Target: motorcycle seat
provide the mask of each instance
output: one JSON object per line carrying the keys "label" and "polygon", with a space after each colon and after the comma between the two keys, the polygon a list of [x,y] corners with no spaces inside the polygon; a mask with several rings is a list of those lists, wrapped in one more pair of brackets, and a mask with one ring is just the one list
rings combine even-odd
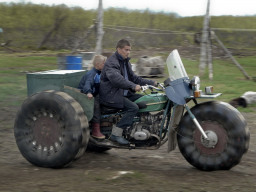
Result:
{"label": "motorcycle seat", "polygon": [[119,112],[121,112],[121,109],[120,108],[116,108],[107,106],[101,104],[100,106],[101,108],[101,114],[111,114]]}
{"label": "motorcycle seat", "polygon": [[[120,112],[123,110],[119,108],[117,108],[106,106],[101,104],[100,106],[101,108],[101,114],[111,114],[115,113]],[[142,102],[135,103],[138,105],[139,109],[143,109],[147,107],[146,103],[142,101]]]}

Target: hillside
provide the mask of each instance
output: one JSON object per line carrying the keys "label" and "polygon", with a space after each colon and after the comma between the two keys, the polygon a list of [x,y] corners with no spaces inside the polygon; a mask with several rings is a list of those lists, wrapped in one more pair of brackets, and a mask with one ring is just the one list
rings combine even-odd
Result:
{"label": "hillside", "polygon": [[[4,3],[0,3],[0,28],[4,29],[0,36],[0,42],[4,43],[8,42],[8,46],[16,50],[52,49],[53,50],[81,48],[79,49],[90,50],[95,47],[95,28],[90,28],[95,22],[96,14],[96,10],[85,10],[79,7],[69,8],[64,5],[55,6],[37,5],[29,3],[8,4]],[[118,38],[129,38],[133,43],[134,47],[139,49],[149,47],[159,47],[163,48],[172,45],[180,46],[188,44],[194,44],[194,37],[196,33],[201,32],[203,17],[179,17],[175,14],[155,13],[148,10],[142,11],[134,10],[130,11],[123,9],[117,9],[111,8],[104,11],[104,31],[105,31],[103,43],[104,48],[112,48]],[[256,41],[255,32],[246,32],[227,30],[216,32],[220,39],[229,47],[236,48],[255,49]],[[220,16],[211,18],[211,28],[229,28],[256,29],[256,17],[244,17]]]}

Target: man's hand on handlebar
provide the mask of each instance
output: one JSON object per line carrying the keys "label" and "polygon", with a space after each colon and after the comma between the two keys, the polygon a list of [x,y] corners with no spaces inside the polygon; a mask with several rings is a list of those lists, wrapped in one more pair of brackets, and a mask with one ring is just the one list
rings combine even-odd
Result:
{"label": "man's hand on handlebar", "polygon": [[135,90],[136,92],[141,91],[141,86],[140,85],[136,85],[135,88]]}
{"label": "man's hand on handlebar", "polygon": [[141,90],[144,92],[148,89],[153,90],[154,89],[158,91],[164,91],[165,88],[164,88],[162,84],[158,83],[156,84],[158,85],[162,88],[158,88],[154,86],[150,85],[141,86]]}

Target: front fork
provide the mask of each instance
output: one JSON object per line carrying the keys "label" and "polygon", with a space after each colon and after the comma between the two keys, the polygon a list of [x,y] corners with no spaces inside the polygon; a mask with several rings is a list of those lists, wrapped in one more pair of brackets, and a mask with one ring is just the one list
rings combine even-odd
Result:
{"label": "front fork", "polygon": [[[208,137],[199,123],[191,111],[187,104],[184,105],[184,106],[188,112],[191,118],[198,129],[201,133],[203,135],[204,139],[208,140],[209,139]],[[178,105],[176,104],[174,104],[173,108],[173,112],[172,116],[171,121],[174,121],[175,111],[175,110]],[[170,103],[169,104],[168,102],[167,107],[169,107]],[[173,123],[171,122],[170,124],[172,125]],[[194,102],[196,103],[195,99]],[[168,128],[170,129],[173,127]],[[166,111],[168,111],[167,109]]]}
{"label": "front fork", "polygon": [[[199,123],[196,118],[191,111],[187,104],[184,105],[184,106],[188,112],[195,125],[201,133],[203,135],[204,139],[209,140],[209,138],[208,137]],[[162,140],[162,133],[164,129],[164,123],[168,113],[170,112],[171,102],[169,99],[166,107],[166,108],[164,112],[164,114],[160,130],[160,134],[159,135]],[[171,119],[171,124],[170,122],[171,126],[173,124],[172,121],[174,121],[175,111],[175,110],[178,105],[176,104],[174,104],[173,109],[173,113]],[[170,118],[167,118],[168,121],[166,129],[168,130],[168,126],[169,124]],[[169,127],[170,130],[173,127]],[[193,101],[196,103],[196,100]]]}
{"label": "front fork", "polygon": [[184,105],[189,114],[193,121],[196,126],[201,133],[203,135],[204,139],[208,140],[208,136],[206,134],[197,120],[191,111],[187,104]]}

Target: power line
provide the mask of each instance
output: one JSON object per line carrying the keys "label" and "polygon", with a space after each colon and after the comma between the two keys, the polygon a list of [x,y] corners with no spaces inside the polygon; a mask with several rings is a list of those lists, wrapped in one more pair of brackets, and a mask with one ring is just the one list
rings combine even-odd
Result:
{"label": "power line", "polygon": [[171,31],[167,33],[163,32],[162,33],[158,32],[141,31],[135,30],[122,29],[118,28],[104,27],[103,27],[105,29],[113,30],[118,31],[124,31],[128,32],[141,33],[153,34],[157,35],[159,34],[166,35],[175,34],[190,35],[194,35],[194,33],[190,32],[179,32],[177,31],[173,32]]}
{"label": "power line", "polygon": [[242,31],[251,32],[255,32],[256,30],[256,29],[244,29],[230,28],[211,28],[211,30],[219,30],[232,31]]}
{"label": "power line", "polygon": [[134,27],[128,26],[118,26],[110,25],[106,25],[104,26],[115,28],[128,28],[132,29],[145,30],[157,31],[170,32],[177,32],[177,33],[181,31],[175,31],[165,30],[159,29],[145,28]]}
{"label": "power line", "polygon": [[[108,28],[111,29],[126,28],[131,29],[144,30],[155,31],[170,32],[168,33],[162,33],[165,34],[174,33],[181,34],[179,33],[184,34],[193,34],[197,32],[188,32],[174,31],[158,29],[144,28],[135,27],[127,26],[123,26],[107,25],[103,25],[107,27],[104,28],[110,27]],[[256,29],[247,29],[231,28],[209,28],[212,30],[234,31],[240,31],[255,32],[256,30]],[[121,29],[123,30],[125,29]],[[157,34],[156,32],[155,34]],[[161,32],[160,34],[162,34]]]}

